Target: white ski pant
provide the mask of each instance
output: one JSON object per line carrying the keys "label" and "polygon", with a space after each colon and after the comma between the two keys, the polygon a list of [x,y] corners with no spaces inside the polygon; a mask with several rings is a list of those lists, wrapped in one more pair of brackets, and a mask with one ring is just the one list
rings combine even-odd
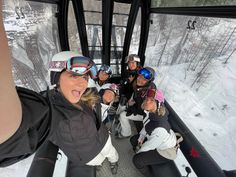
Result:
{"label": "white ski pant", "polygon": [[126,136],[131,136],[131,126],[129,120],[142,121],[143,121],[143,115],[137,115],[139,114],[135,115],[131,114],[130,116],[126,116],[126,113],[128,112],[124,111],[120,113],[120,117],[119,121],[120,119],[121,131],[121,135]]}
{"label": "white ski pant", "polygon": [[114,163],[118,161],[119,157],[119,156],[116,150],[112,144],[110,134],[109,137],[105,145],[101,151],[97,156],[87,163],[87,165],[93,166],[97,166],[102,164],[102,162],[106,159],[104,158],[108,158],[108,160],[110,163]]}

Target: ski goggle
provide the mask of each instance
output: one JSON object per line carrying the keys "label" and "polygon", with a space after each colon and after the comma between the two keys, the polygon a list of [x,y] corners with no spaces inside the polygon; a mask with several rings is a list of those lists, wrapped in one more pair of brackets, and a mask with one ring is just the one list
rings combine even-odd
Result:
{"label": "ski goggle", "polygon": [[152,89],[148,89],[147,92],[146,97],[149,97],[155,99],[157,101],[159,102],[157,103],[164,103],[164,99],[165,100],[163,92],[160,90]]}
{"label": "ski goggle", "polygon": [[101,66],[99,70],[100,71],[102,71],[109,75],[113,74],[112,73],[112,70],[110,66],[104,64],[104,65]]}
{"label": "ski goggle", "polygon": [[96,78],[97,73],[97,69],[96,65],[92,60],[92,59],[85,57],[81,56],[77,56],[69,59],[66,64],[66,69],[67,69],[73,73],[74,73],[80,76],[87,74],[89,74],[92,79]]}
{"label": "ski goggle", "polygon": [[155,98],[156,92],[156,90],[154,89],[148,89],[146,94],[146,98],[147,97]]}
{"label": "ski goggle", "polygon": [[145,68],[143,68],[139,70],[138,74],[143,76],[146,80],[150,80],[153,76],[151,72],[147,69]]}

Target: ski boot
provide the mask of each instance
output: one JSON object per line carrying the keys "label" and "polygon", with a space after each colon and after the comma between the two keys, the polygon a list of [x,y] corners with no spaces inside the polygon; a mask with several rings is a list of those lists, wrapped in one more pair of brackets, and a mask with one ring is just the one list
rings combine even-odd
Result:
{"label": "ski boot", "polygon": [[111,173],[113,174],[117,174],[118,166],[118,162],[113,162],[115,163],[110,163]]}

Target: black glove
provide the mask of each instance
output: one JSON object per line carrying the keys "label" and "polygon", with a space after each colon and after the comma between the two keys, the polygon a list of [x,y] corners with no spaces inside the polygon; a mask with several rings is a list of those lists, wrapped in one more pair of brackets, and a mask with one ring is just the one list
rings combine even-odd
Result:
{"label": "black glove", "polygon": [[127,103],[127,97],[126,99],[125,95],[121,95],[120,100],[120,105],[123,106]]}
{"label": "black glove", "polygon": [[133,106],[129,106],[127,109],[126,117],[127,116],[133,115],[131,114],[137,115],[136,108]]}
{"label": "black glove", "polygon": [[116,114],[116,110],[118,110],[113,106],[111,106],[108,111],[108,115],[115,115]]}

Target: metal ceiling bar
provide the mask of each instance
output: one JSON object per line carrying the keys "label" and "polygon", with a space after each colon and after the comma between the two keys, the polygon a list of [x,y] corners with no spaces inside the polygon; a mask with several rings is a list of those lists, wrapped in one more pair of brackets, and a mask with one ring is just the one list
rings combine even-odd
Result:
{"label": "metal ceiling bar", "polygon": [[236,18],[236,6],[203,6],[199,7],[169,7],[151,8],[150,11],[151,13],[168,14],[178,15],[197,16],[208,17],[227,18]]}
{"label": "metal ceiling bar", "polygon": [[141,65],[143,66],[145,62],[145,54],[147,43],[149,31],[150,21],[150,14],[149,9],[150,11],[151,1],[149,0],[142,0],[141,7],[141,27],[140,38],[138,54],[141,60]]}
{"label": "metal ceiling bar", "polygon": [[131,4],[131,6],[128,20],[127,24],[127,28],[125,36],[123,50],[121,66],[122,66],[121,71],[122,77],[124,77],[125,69],[125,57],[128,55],[130,47],[130,42],[131,44],[133,30],[137,16],[139,8],[140,2],[140,0],[133,0]]}
{"label": "metal ceiling bar", "polygon": [[113,10],[114,4],[113,0],[102,0],[102,40],[103,38],[102,43],[103,46],[102,51],[102,63],[105,64],[110,65],[111,44],[111,40],[112,24]]}
{"label": "metal ceiling bar", "polygon": [[58,11],[57,15],[58,25],[59,34],[61,49],[63,51],[69,50],[70,49],[69,47],[68,34],[68,30],[67,26],[68,22],[68,14],[69,0],[61,0],[58,4]]}
{"label": "metal ceiling bar", "polygon": [[85,21],[83,5],[83,1],[81,0],[72,0],[75,14],[76,21],[77,23],[77,27],[79,35],[80,41],[82,52],[83,55],[87,57],[91,57],[89,56],[88,41],[86,29],[86,25]]}

